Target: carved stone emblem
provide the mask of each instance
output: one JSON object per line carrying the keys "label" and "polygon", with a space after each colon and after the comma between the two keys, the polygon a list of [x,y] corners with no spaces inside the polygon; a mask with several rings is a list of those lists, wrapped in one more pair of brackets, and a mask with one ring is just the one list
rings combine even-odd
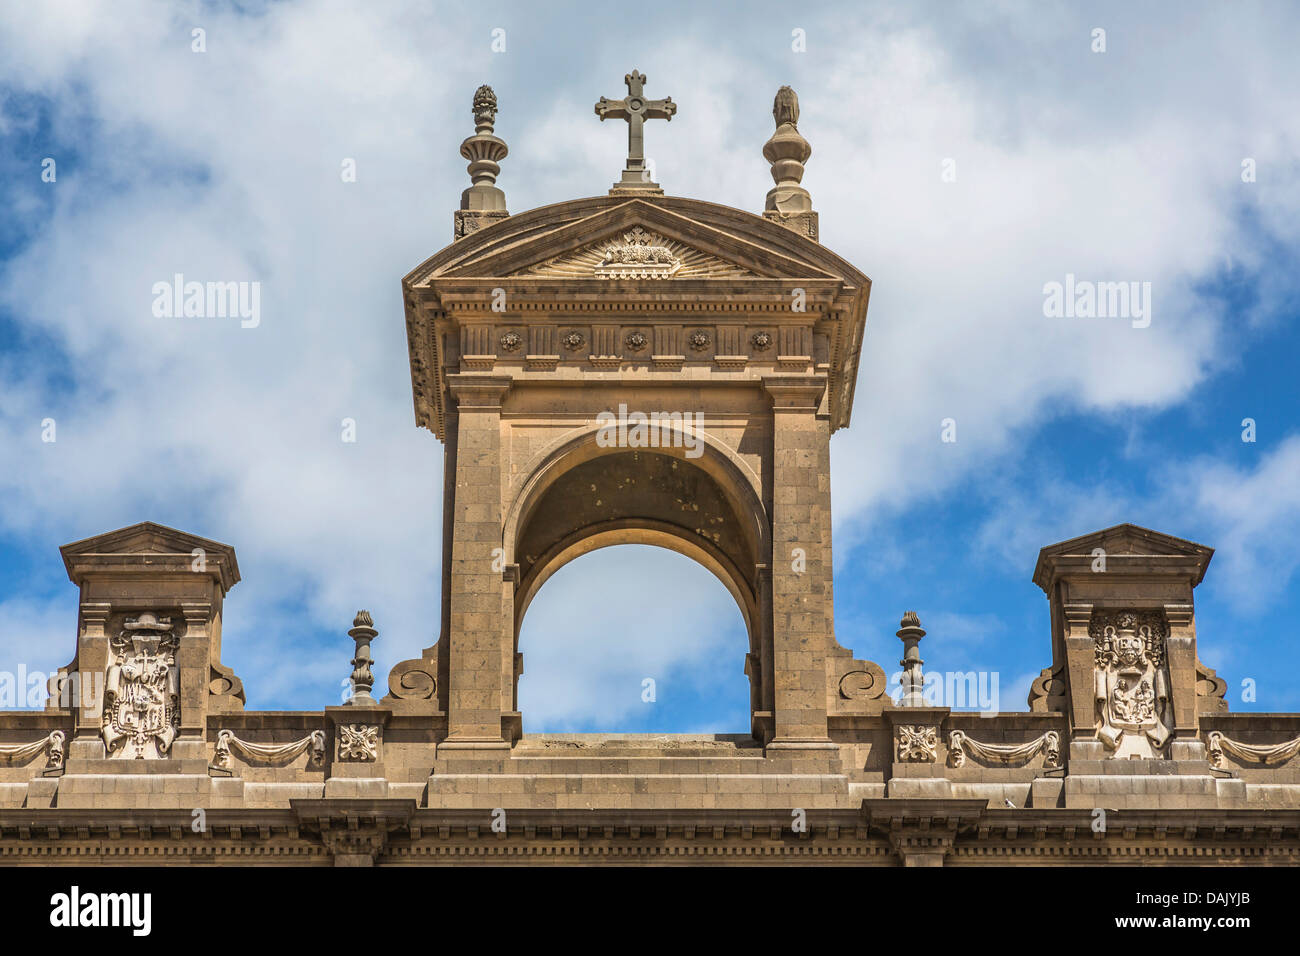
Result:
{"label": "carved stone emblem", "polygon": [[937,760],[937,750],[938,736],[936,727],[923,725],[899,725],[898,730],[898,757],[899,761],[924,762],[933,762]]}
{"label": "carved stone emblem", "polygon": [[565,334],[561,340],[565,348],[571,351],[576,351],[582,348],[586,340],[582,333],[576,330],[572,330]]}
{"label": "carved stone emblem", "polygon": [[707,348],[710,343],[710,338],[708,332],[701,330],[696,330],[688,335],[688,341],[692,349],[696,351],[701,351]]}
{"label": "carved stone emblem", "polygon": [[633,331],[626,337],[625,342],[627,348],[633,351],[641,351],[648,345],[648,339],[646,335],[639,331]]}
{"label": "carved stone emblem", "polygon": [[513,353],[519,350],[522,345],[522,338],[519,333],[512,331],[506,331],[500,338],[500,346],[504,351]]}
{"label": "carved stone emblem", "polygon": [[610,278],[664,278],[672,276],[681,266],[681,262],[661,239],[638,226],[623,235],[623,241],[614,243],[604,248],[602,258],[593,271],[597,277]]}
{"label": "carved stone emblem", "polygon": [[751,337],[751,344],[756,351],[766,351],[772,345],[772,338],[771,334],[765,331],[756,331]]}
{"label": "carved stone emblem", "polygon": [[1168,633],[1167,623],[1160,612],[1121,611],[1094,614],[1089,627],[1095,646],[1094,694],[1098,710],[1099,727],[1097,735],[1111,752],[1110,757],[1159,757],[1170,736],[1167,710],[1169,706],[1168,676],[1165,664],[1165,639]]}
{"label": "carved stone emblem", "polygon": [[111,642],[112,660],[106,672],[101,733],[109,758],[165,758],[179,729],[179,682],[175,656],[177,640],[169,620],[147,612],[134,619],[128,619],[118,637]]}
{"label": "carved stone emblem", "polygon": [[377,725],[345,724],[338,727],[338,752],[340,760],[373,761],[377,759],[379,727]]}

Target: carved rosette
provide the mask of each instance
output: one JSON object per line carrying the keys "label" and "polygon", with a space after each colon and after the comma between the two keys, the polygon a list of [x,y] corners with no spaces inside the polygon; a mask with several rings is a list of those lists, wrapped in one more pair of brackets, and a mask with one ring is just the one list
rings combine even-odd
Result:
{"label": "carved rosette", "polygon": [[338,758],[342,761],[377,761],[380,726],[354,723],[338,725]]}
{"label": "carved rosette", "polygon": [[906,762],[933,762],[937,761],[938,729],[931,725],[900,725],[897,729],[897,744],[898,760]]}
{"label": "carved rosette", "polygon": [[1165,643],[1169,630],[1164,614],[1159,611],[1122,610],[1114,612],[1094,612],[1089,624],[1089,633],[1094,642],[1094,693],[1099,724],[1097,736],[1111,752],[1110,757],[1158,758],[1169,738],[1169,682],[1165,660]]}
{"label": "carved rosette", "polygon": [[106,671],[101,734],[109,758],[166,758],[179,729],[179,676],[175,655],[178,637],[173,633],[171,619],[146,612],[135,618],[128,619],[118,637],[111,641],[111,662]]}

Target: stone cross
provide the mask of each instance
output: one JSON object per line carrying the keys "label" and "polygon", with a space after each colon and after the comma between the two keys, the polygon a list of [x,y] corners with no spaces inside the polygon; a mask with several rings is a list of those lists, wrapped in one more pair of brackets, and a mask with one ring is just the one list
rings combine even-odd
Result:
{"label": "stone cross", "polygon": [[677,108],[669,96],[659,100],[645,100],[642,90],[647,78],[635,70],[625,76],[628,93],[627,97],[615,101],[602,96],[595,106],[595,112],[602,122],[606,119],[625,119],[628,123],[628,158],[621,179],[610,192],[633,191],[663,193],[659,186],[649,179],[645,168],[644,145],[644,120],[660,118],[670,121]]}

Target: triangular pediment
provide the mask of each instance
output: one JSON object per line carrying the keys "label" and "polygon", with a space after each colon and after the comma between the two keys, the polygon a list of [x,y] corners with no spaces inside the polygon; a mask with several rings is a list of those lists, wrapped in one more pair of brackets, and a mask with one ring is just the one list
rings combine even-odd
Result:
{"label": "triangular pediment", "polygon": [[1199,555],[1212,553],[1212,549],[1190,541],[1129,523],[1125,523],[1042,548],[1040,553],[1044,555],[1089,555],[1096,547],[1104,548],[1108,554],[1155,556]]}
{"label": "triangular pediment", "polygon": [[202,551],[205,566],[221,578],[225,591],[240,579],[234,551],[231,546],[152,522],[142,522],[133,525],[68,544],[59,548],[71,579],[76,580],[74,567],[89,560],[136,555],[183,555],[188,557]]}
{"label": "triangular pediment", "polygon": [[757,215],[691,200],[657,201],[611,197],[544,208],[504,219],[451,246],[411,273],[406,282],[416,288],[441,279],[512,278],[596,279],[607,278],[838,280],[858,288],[869,281],[817,244]]}
{"label": "triangular pediment", "polygon": [[1085,562],[1090,565],[1098,551],[1104,552],[1108,560],[1119,558],[1142,558],[1163,559],[1187,568],[1193,573],[1195,583],[1199,583],[1214,552],[1212,548],[1184,539],[1128,523],[1124,523],[1045,547],[1040,552],[1033,580],[1041,586],[1047,583],[1052,567],[1071,562]]}

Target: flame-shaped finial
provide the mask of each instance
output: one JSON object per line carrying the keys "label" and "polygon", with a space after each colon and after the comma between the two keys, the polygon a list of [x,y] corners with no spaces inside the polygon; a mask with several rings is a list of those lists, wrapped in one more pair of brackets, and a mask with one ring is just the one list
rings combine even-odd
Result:
{"label": "flame-shaped finial", "polygon": [[773,114],[777,127],[786,124],[797,126],[799,115],[798,96],[790,86],[786,85],[780,87],[774,99]]}

